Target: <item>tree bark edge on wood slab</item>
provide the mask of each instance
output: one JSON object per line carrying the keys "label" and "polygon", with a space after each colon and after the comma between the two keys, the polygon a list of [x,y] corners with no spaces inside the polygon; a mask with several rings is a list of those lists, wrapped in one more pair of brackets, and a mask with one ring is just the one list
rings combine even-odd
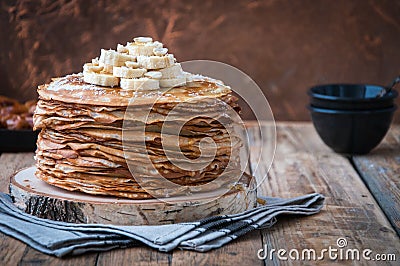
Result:
{"label": "tree bark edge on wood slab", "polygon": [[[83,200],[79,199],[79,193],[61,190],[61,193],[65,193],[65,197],[51,191],[58,189],[36,178],[34,174],[34,167],[22,170],[12,177],[10,183],[10,194],[13,198],[15,205],[20,209],[29,214],[42,218],[73,223],[94,223],[124,225],[148,225],[167,224],[183,222],[189,222],[212,216],[238,213],[255,207],[256,203],[256,188],[255,178],[243,178],[243,185],[214,200],[204,199],[185,200],[172,204],[161,201],[153,200],[146,202],[134,200],[124,200],[119,203],[117,198],[114,202],[104,202],[104,197],[96,197],[95,200]],[[37,189],[37,186],[43,186],[44,188]],[[31,188],[35,186],[38,191]]]}

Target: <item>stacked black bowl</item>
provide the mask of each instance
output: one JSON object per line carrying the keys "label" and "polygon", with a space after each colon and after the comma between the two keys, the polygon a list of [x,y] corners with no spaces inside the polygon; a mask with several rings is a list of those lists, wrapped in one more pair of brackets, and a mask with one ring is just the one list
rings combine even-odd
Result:
{"label": "stacked black bowl", "polygon": [[326,145],[327,145],[336,152],[347,154],[365,154],[369,152],[379,144],[386,134],[390,126],[396,107],[394,100],[399,94],[393,89],[377,85],[355,84],[332,84],[330,85],[321,85],[310,88],[308,94],[310,97],[310,104],[308,107],[311,113],[312,120],[317,132]]}

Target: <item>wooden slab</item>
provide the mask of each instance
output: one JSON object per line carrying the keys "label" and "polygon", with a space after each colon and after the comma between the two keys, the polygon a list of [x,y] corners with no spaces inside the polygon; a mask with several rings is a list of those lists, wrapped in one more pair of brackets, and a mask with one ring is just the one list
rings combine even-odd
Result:
{"label": "wooden slab", "polygon": [[168,202],[158,199],[136,200],[113,197],[101,196],[69,191],[52,186],[35,177],[35,167],[30,167],[19,172],[11,178],[10,191],[17,207],[30,214],[43,218],[61,221],[79,223],[96,223],[126,225],[149,225],[188,222],[216,215],[222,215],[238,213],[255,207],[256,199],[255,183],[250,175],[244,175],[239,182],[242,183],[222,196],[223,191],[216,190],[211,192],[194,194],[189,196],[169,197]]}
{"label": "wooden slab", "polygon": [[354,156],[352,159],[360,175],[371,192],[400,237],[400,126],[394,127],[389,132],[381,144],[369,154],[365,155]]}

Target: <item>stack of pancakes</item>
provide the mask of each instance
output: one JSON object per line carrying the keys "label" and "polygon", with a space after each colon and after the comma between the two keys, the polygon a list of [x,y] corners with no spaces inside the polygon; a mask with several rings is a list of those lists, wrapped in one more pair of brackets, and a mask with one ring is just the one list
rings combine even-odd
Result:
{"label": "stack of pancakes", "polygon": [[[67,190],[96,194],[141,199],[152,198],[154,194],[167,196],[171,195],[166,184],[175,184],[182,188],[181,192],[186,193],[192,188],[217,180],[224,172],[224,176],[237,176],[241,170],[238,150],[242,144],[239,134],[235,133],[236,121],[229,115],[232,110],[239,111],[236,97],[232,96],[230,88],[215,80],[205,78],[191,79],[186,84],[171,88],[161,88],[157,90],[132,90],[119,87],[107,87],[86,83],[82,73],[54,79],[51,83],[38,87],[39,99],[34,118],[35,129],[41,129],[37,143],[36,160],[37,169],[36,176],[48,183]],[[223,178],[215,184],[216,188],[231,183],[227,178]]]}

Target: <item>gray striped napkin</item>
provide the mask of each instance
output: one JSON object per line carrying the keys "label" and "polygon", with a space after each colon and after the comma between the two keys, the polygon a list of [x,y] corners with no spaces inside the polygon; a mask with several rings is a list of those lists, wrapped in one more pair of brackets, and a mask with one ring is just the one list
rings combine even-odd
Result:
{"label": "gray striped napkin", "polygon": [[55,221],[39,218],[25,213],[14,206],[9,195],[0,192],[0,232],[20,240],[38,251],[59,257],[70,255],[76,255],[88,252],[94,252],[110,250],[116,248],[123,248],[142,245],[146,245],[161,251],[167,252],[176,248],[189,249],[203,252],[218,248],[243,235],[253,230],[272,226],[276,221],[276,217],[281,214],[304,215],[310,215],[318,213],[323,206],[324,197],[320,194],[315,193],[289,199],[262,197],[267,203],[254,209],[237,214],[212,217],[188,223],[151,226],[124,226],[97,224],[75,224]]}

